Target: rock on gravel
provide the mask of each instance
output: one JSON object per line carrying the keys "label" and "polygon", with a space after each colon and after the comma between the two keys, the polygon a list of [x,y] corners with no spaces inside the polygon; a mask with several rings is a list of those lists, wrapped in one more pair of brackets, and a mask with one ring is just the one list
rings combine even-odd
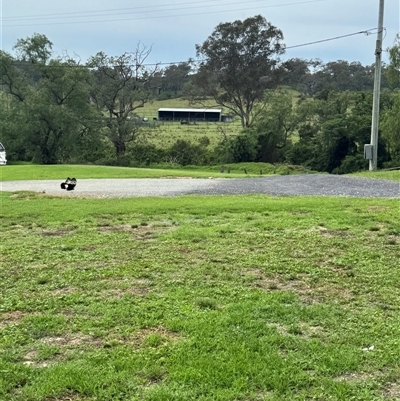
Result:
{"label": "rock on gravel", "polygon": [[138,179],[81,179],[77,178],[77,185],[74,191],[65,191],[60,188],[61,180],[11,181],[0,182],[0,190],[9,192],[22,191],[32,191],[55,195],[73,197],[117,198],[128,197],[161,196],[175,196],[191,194],[206,195],[251,194],[266,194],[280,196],[294,196],[298,195],[363,197],[380,198],[400,198],[400,182],[364,178],[322,174],[307,174],[305,175],[273,176],[254,178],[232,179],[194,179],[186,178]]}

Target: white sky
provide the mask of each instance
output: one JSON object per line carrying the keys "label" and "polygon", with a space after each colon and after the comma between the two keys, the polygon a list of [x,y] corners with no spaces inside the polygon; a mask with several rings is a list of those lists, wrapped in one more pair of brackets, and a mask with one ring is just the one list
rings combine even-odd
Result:
{"label": "white sky", "polygon": [[[83,62],[100,51],[112,56],[134,51],[139,42],[152,49],[146,63],[163,63],[187,61],[189,57],[195,58],[195,44],[203,43],[219,23],[240,20],[260,14],[283,32],[286,46],[292,46],[354,33],[378,27],[379,0],[219,0],[120,0],[108,1],[104,0],[0,0],[1,10],[1,49],[11,53],[17,39],[29,37],[36,33],[45,34],[52,43],[55,56],[65,53],[79,56]],[[341,60],[358,61],[365,65],[373,64],[375,60],[376,31],[370,35],[361,34],[317,44],[287,50],[283,58],[321,59],[325,62]],[[385,0],[384,25],[385,29],[383,48],[391,46],[400,28],[399,0]],[[382,60],[387,61],[386,52]]]}

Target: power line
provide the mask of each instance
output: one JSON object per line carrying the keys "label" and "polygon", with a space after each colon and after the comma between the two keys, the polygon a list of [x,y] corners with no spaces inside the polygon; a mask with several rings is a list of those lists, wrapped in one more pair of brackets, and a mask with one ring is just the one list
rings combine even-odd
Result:
{"label": "power line", "polygon": [[[372,28],[348,34],[333,37],[311,42],[295,45],[285,47],[285,50],[317,44],[349,37],[362,34],[367,35],[367,36],[373,34],[373,31],[378,31],[378,28]],[[139,65],[145,67],[155,66],[168,65],[177,65],[187,63],[189,63],[189,59],[184,61],[180,61],[152,63],[144,63]],[[46,65],[46,68],[61,68],[65,67],[72,68],[83,68],[88,66],[78,64],[74,65],[69,65],[61,64],[59,65]],[[200,63],[207,60],[203,59],[201,60],[199,59],[195,60],[191,58],[191,62],[196,63]],[[19,64],[26,65],[33,65],[28,62],[21,62],[20,60]],[[385,28],[382,29],[385,30]]]}
{"label": "power line", "polygon": [[[291,46],[287,46],[284,50],[307,46],[321,43],[340,39],[357,35],[363,34],[368,36],[374,33],[372,32],[378,30],[378,28],[372,28],[365,30],[356,32],[348,34],[320,40]],[[188,61],[183,61],[185,62],[165,63],[160,63],[157,65],[168,64],[178,64],[185,63]],[[143,66],[149,66],[156,65],[158,64],[143,64]],[[194,60],[194,62],[199,62],[204,61],[206,60]]]}
{"label": "power line", "polygon": [[[208,11],[204,12],[184,14],[166,15],[157,16],[153,15],[140,17],[135,17],[115,19],[78,21],[62,22],[39,22],[37,23],[8,25],[3,23],[3,28],[45,25],[56,25],[79,24],[83,23],[87,24],[92,23],[99,23],[114,22],[138,20],[144,20],[164,18],[193,16],[217,13],[221,11]],[[249,7],[237,9],[232,9],[226,10],[231,12],[252,10],[257,9],[284,7],[305,4],[329,1],[327,0],[307,0],[305,1],[262,6],[254,7]],[[210,8],[211,7],[221,7],[220,3],[207,6],[186,7],[185,9],[204,7]],[[172,9],[156,10],[161,12],[180,10],[183,8],[176,8]],[[242,4],[242,1],[233,3],[221,4],[223,5]],[[150,11],[133,11],[134,14],[149,12]],[[28,19],[35,19],[40,17],[20,17],[19,19],[23,18]],[[47,19],[52,18],[51,14],[43,17]],[[247,3],[260,1],[258,0],[251,0],[247,2]],[[63,17],[61,13],[61,18],[69,18],[65,16]],[[7,19],[3,17],[3,21]],[[18,17],[10,17],[14,19]],[[98,16],[103,18],[103,15]],[[145,8],[144,6],[139,8]],[[81,17],[87,17],[86,15]]]}
{"label": "power line", "polygon": [[[97,16],[94,14],[107,13],[106,16],[113,15],[123,14],[126,15],[128,10],[133,12],[131,13],[142,13],[150,11],[153,9],[158,9],[155,11],[173,11],[179,9],[190,9],[204,7],[208,7],[227,6],[235,4],[243,4],[243,1],[231,2],[225,4],[220,2],[216,5],[214,0],[208,0],[204,1],[199,1],[192,3],[185,2],[183,3],[165,4],[161,7],[172,7],[190,5],[190,7],[183,7],[168,9],[161,9],[157,6],[151,5],[147,6],[113,9],[96,10],[77,12],[47,14],[39,14],[28,16],[24,16],[4,17],[3,20],[16,20],[43,19],[54,19],[54,17],[61,18],[69,18],[74,17],[79,18]],[[246,3],[260,2],[262,0],[248,0]],[[192,5],[195,4],[203,4],[205,3],[214,3],[211,5]],[[306,2],[326,1],[328,0],[318,0],[310,1],[310,0]],[[292,4],[301,4],[305,1],[301,2]],[[277,5],[272,5],[269,7],[273,7]],[[145,11],[139,11],[143,9]]]}
{"label": "power line", "polygon": [[370,29],[353,33],[334,37],[330,38],[302,44],[290,46],[286,47],[286,49],[291,49],[306,46],[325,42],[339,39],[357,35],[362,34],[364,34],[368,36],[372,34],[372,32],[370,31],[378,30],[378,28],[372,28]]}

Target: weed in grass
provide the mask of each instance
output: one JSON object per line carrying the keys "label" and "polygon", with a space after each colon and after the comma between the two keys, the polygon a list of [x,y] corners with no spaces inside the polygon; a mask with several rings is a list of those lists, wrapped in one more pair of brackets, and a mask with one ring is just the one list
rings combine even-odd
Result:
{"label": "weed in grass", "polygon": [[373,232],[380,231],[380,227],[372,226],[374,227],[370,227],[369,230]]}
{"label": "weed in grass", "polygon": [[48,277],[39,277],[37,280],[37,284],[39,285],[43,285],[49,283],[51,279]]}
{"label": "weed in grass", "polygon": [[210,298],[206,297],[204,297],[196,299],[196,303],[200,309],[213,309],[213,310],[217,309],[217,303],[215,299]]}

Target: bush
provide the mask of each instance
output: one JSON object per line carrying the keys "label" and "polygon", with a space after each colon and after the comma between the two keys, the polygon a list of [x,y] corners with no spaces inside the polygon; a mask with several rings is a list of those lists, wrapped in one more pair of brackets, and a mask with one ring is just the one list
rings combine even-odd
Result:
{"label": "bush", "polygon": [[358,155],[350,156],[346,156],[343,160],[340,166],[336,168],[331,172],[334,174],[344,174],[351,173],[368,169],[368,160],[365,160],[361,154],[356,154]]}

